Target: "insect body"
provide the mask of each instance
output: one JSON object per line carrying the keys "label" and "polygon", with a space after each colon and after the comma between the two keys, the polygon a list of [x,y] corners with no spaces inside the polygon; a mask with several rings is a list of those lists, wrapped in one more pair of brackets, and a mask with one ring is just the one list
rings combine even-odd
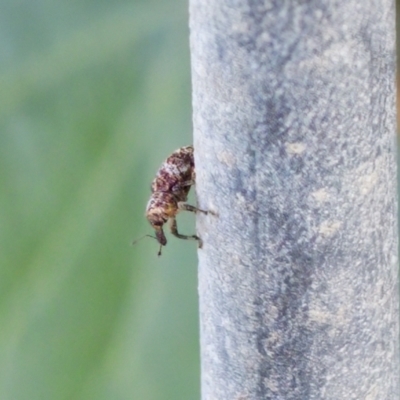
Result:
{"label": "insect body", "polygon": [[186,203],[187,198],[190,188],[195,182],[194,150],[192,146],[187,146],[179,149],[172,153],[164,162],[159,169],[151,186],[152,194],[148,202],[146,210],[146,216],[151,225],[155,230],[156,239],[160,244],[160,249],[158,255],[161,255],[161,248],[166,245],[167,241],[163,231],[163,225],[169,221],[171,233],[177,237],[182,239],[197,240],[200,248],[202,244],[201,239],[195,235],[184,235],[179,233],[177,228],[176,217],[177,213],[181,210],[185,210],[193,212],[202,212],[207,214],[207,211],[201,210],[193,206]]}

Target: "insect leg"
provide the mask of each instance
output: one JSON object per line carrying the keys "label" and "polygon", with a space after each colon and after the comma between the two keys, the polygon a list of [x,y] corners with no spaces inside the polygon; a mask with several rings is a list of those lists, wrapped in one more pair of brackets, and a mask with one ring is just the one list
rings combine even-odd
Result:
{"label": "insect leg", "polygon": [[185,181],[180,183],[179,185],[182,187],[184,187],[191,186],[195,184],[195,182],[192,178],[192,180]]}
{"label": "insect leg", "polygon": [[197,240],[199,243],[199,248],[203,247],[202,246],[202,242],[200,238],[198,236],[194,235],[183,235],[178,232],[177,225],[175,217],[171,217],[169,221],[170,225],[170,229],[172,234],[181,239],[190,240]]}
{"label": "insect leg", "polygon": [[178,207],[180,210],[184,210],[192,212],[201,212],[205,214],[208,214],[208,211],[202,210],[194,206],[188,204],[184,202],[178,202]]}

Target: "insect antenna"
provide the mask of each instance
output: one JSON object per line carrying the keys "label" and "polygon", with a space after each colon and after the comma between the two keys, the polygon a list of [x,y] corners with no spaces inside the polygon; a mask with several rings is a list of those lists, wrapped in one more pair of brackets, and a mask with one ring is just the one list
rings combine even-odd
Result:
{"label": "insect antenna", "polygon": [[137,239],[132,242],[132,245],[134,245],[138,242],[142,240],[143,238],[148,237],[152,238],[156,240],[157,240],[157,238],[151,235],[147,234]]}
{"label": "insect antenna", "polygon": [[[158,239],[155,237],[151,235],[147,234],[133,241],[131,245],[133,246],[134,245],[138,242],[142,240],[143,238],[148,237],[152,238],[156,240],[158,243]],[[162,252],[161,253],[162,245],[160,245],[160,248],[157,254],[159,256],[161,256]]]}

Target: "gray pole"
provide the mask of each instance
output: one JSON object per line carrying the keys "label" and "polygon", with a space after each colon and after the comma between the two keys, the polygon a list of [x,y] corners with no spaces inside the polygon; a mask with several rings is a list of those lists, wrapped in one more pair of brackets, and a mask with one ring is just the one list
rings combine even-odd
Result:
{"label": "gray pole", "polygon": [[240,0],[190,0],[190,14],[193,90],[194,138],[198,201],[201,208],[216,211],[218,215],[198,216],[198,232],[205,243],[199,253],[199,280],[203,400],[314,399],[394,400],[399,398],[398,294],[395,119],[395,18],[393,0],[310,0],[306,1]]}

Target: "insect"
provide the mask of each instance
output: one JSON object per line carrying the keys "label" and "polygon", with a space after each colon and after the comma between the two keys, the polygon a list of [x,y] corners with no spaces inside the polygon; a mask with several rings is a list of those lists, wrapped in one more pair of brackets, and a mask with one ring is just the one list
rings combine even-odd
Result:
{"label": "insect", "polygon": [[208,211],[202,210],[186,203],[187,197],[191,187],[195,182],[194,149],[192,145],[180,148],[172,153],[164,162],[159,169],[152,183],[151,188],[152,193],[147,204],[146,212],[146,216],[150,224],[155,229],[155,237],[149,235],[145,235],[156,239],[160,245],[158,256],[160,256],[162,247],[166,245],[167,241],[163,229],[163,225],[168,222],[171,233],[180,239],[195,240],[199,242],[199,249],[202,245],[202,241],[197,235],[184,235],[178,232],[176,216],[180,210],[184,210],[192,212],[201,212],[208,215]]}

